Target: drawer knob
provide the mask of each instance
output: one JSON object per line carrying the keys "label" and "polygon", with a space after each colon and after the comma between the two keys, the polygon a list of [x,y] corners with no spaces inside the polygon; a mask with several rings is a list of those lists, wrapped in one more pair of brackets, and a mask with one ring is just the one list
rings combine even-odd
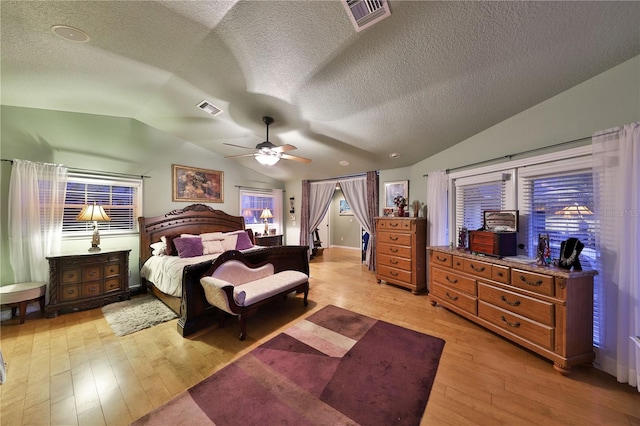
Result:
{"label": "drawer knob", "polygon": [[511,327],[518,328],[521,326],[520,322],[516,322],[514,323],[510,322],[503,316],[501,316],[501,320],[509,326]]}
{"label": "drawer knob", "polygon": [[505,275],[501,272],[497,272],[497,276],[502,277]]}
{"label": "drawer knob", "polygon": [[436,259],[441,262],[443,262],[447,261],[447,257],[443,257],[441,258],[440,256],[436,255]]}
{"label": "drawer knob", "polygon": [[450,283],[455,284],[458,282],[458,279],[452,279],[448,276],[446,276],[446,280]]}
{"label": "drawer knob", "polygon": [[397,265],[399,262],[398,261],[394,259],[390,259],[389,262],[390,263],[394,265]]}
{"label": "drawer knob", "polygon": [[399,275],[398,273],[393,271],[389,271],[390,275],[395,276],[393,277],[397,277]]}
{"label": "drawer knob", "polygon": [[389,226],[392,227],[396,227],[399,225],[396,223],[390,223]]}
{"label": "drawer knob", "polygon": [[391,236],[388,238],[392,241],[397,241],[398,239],[398,237],[396,236]]}
{"label": "drawer knob", "polygon": [[72,295],[75,293],[75,290],[71,289],[70,288],[67,292],[67,294]]}
{"label": "drawer knob", "polygon": [[470,264],[471,269],[472,269],[477,272],[482,272],[486,269],[485,268],[484,266],[478,267],[473,264]]}
{"label": "drawer knob", "polygon": [[502,294],[501,296],[501,300],[511,306],[519,306],[521,302],[518,300],[517,300],[513,302],[508,301]]}
{"label": "drawer knob", "polygon": [[520,275],[519,279],[529,285],[534,286],[538,286],[542,285],[543,281],[541,280],[535,281],[529,281],[522,275]]}
{"label": "drawer knob", "polygon": [[446,291],[446,296],[451,300],[456,301],[458,300],[458,296],[452,296],[447,292]]}
{"label": "drawer knob", "polygon": [[389,250],[393,253],[397,253],[399,250],[397,248],[393,247],[392,246]]}

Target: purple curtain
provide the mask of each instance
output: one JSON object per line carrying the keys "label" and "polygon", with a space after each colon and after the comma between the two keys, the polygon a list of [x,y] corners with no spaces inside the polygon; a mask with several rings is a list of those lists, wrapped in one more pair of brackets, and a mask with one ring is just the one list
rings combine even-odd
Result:
{"label": "purple curtain", "polygon": [[368,268],[371,272],[376,270],[376,259],[375,252],[376,246],[375,223],[374,218],[378,216],[379,209],[378,200],[378,193],[379,189],[378,178],[378,173],[375,171],[371,171],[366,174],[367,192],[367,201],[368,213],[370,222],[373,226],[374,232],[370,233],[368,244],[371,248],[372,255],[369,263]]}
{"label": "purple curtain", "polygon": [[309,246],[309,236],[310,232],[309,227],[309,206],[310,184],[309,180],[302,180],[302,196],[301,201],[300,224],[300,246]]}

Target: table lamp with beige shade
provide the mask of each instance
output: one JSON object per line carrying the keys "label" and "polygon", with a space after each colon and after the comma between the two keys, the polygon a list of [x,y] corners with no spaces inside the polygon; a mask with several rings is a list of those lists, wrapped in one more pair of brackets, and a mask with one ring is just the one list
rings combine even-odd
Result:
{"label": "table lamp with beige shade", "polygon": [[265,228],[265,232],[264,230],[265,235],[269,233],[269,228],[268,219],[273,218],[272,212],[271,212],[269,208],[264,208],[260,216],[260,218],[264,220]]}
{"label": "table lamp with beige shade", "polygon": [[95,201],[92,205],[86,205],[77,217],[76,220],[81,221],[92,221],[94,224],[94,228],[92,238],[91,246],[88,251],[93,252],[99,251],[101,250],[99,246],[100,242],[100,237],[98,229],[98,222],[107,221],[111,221],[111,218],[107,215],[102,206],[98,206]]}

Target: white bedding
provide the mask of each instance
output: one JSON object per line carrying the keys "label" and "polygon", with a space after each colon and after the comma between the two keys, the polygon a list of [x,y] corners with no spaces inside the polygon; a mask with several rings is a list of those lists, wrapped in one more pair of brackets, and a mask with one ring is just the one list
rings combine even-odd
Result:
{"label": "white bedding", "polygon": [[[154,284],[156,288],[165,294],[178,297],[182,297],[182,275],[184,267],[189,265],[198,263],[217,258],[221,253],[207,255],[185,258],[181,258],[177,256],[152,256],[145,262],[140,271],[140,276]],[[263,246],[254,246],[253,248],[241,251],[246,253],[263,248]]]}

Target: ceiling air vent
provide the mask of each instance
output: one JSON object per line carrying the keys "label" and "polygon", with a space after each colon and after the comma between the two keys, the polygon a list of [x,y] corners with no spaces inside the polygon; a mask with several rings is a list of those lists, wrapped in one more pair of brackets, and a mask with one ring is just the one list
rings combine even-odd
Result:
{"label": "ceiling air vent", "polygon": [[391,15],[391,13],[386,0],[343,0],[343,4],[355,28],[358,32],[379,21]]}
{"label": "ceiling air vent", "polygon": [[212,115],[212,116],[216,116],[223,111],[219,108],[211,104],[207,101],[203,99],[197,106],[204,111]]}

